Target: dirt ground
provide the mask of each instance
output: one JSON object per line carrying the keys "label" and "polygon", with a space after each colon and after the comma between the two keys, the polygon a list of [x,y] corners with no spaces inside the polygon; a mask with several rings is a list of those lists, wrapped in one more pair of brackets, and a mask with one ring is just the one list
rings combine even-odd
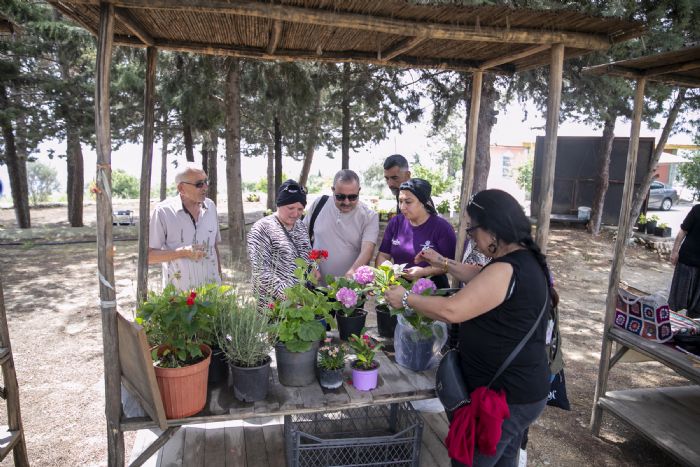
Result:
{"label": "dirt ground", "polygon": [[[65,207],[32,210],[32,223],[38,227],[51,225],[50,229],[35,229],[35,240],[9,246],[14,214],[10,209],[0,209],[0,270],[20,391],[22,415],[31,465],[38,466],[105,465],[107,452],[105,426],[102,337],[96,274],[96,246],[93,242],[41,245],[42,241],[80,237],[65,235]],[[606,414],[600,438],[593,437],[588,429],[600,354],[602,322],[613,241],[611,231],[593,239],[582,230],[554,227],[550,234],[549,258],[561,299],[560,310],[565,349],[567,385],[572,408],[570,413],[549,407],[531,430],[528,457],[530,466],[677,465],[671,458],[624,423]],[[668,291],[673,267],[655,252],[633,245],[628,250],[623,279],[641,289],[651,291]],[[657,363],[627,364],[615,366],[608,381],[611,389],[665,385],[683,385],[685,380]],[[116,244],[115,271],[119,311],[130,316],[135,305],[137,242],[120,240]],[[126,433],[127,457],[134,439],[134,433]],[[86,207],[86,223],[94,219],[94,207]],[[10,456],[0,466],[13,465]],[[158,273],[154,267],[152,280],[157,280]]]}

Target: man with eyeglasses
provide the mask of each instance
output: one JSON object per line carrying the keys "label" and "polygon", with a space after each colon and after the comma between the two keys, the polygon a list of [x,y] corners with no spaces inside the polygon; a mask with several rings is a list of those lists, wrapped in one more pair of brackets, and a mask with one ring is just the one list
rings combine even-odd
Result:
{"label": "man with eyeglasses", "polygon": [[334,203],[325,203],[315,217],[312,228],[310,228],[315,211],[321,200],[317,198],[310,206],[304,221],[313,238],[312,248],[328,250],[329,258],[320,264],[321,279],[324,284],[326,275],[351,277],[355,270],[360,266],[368,264],[373,254],[379,231],[378,214],[359,200],[360,184],[358,175],[352,170],[345,169],[335,173],[332,189]]}
{"label": "man with eyeglasses", "polygon": [[163,287],[172,282],[179,290],[188,290],[210,283],[221,284],[221,265],[218,244],[221,240],[216,207],[213,201],[206,197],[208,185],[207,174],[197,165],[188,163],[178,169],[175,178],[178,194],[157,204],[150,221],[149,236],[149,264],[162,263],[162,273]]}
{"label": "man with eyeglasses", "polygon": [[399,154],[395,154],[386,158],[383,164],[384,176],[386,182],[392,193],[396,198],[397,204],[396,215],[400,214],[399,203],[399,188],[401,184],[407,181],[411,178],[411,174],[408,162],[405,157]]}

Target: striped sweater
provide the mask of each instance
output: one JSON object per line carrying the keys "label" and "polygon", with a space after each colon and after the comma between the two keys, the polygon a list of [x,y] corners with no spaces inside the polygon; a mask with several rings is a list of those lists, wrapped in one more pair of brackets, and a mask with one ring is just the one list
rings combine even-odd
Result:
{"label": "striped sweater", "polygon": [[248,255],[252,269],[253,292],[258,296],[259,303],[263,306],[275,300],[284,298],[283,290],[292,285],[297,281],[293,274],[296,266],[294,261],[297,257],[301,257],[308,261],[308,255],[311,248],[307,229],[301,220],[297,220],[292,230],[288,231],[289,237],[284,230],[275,213],[258,220],[252,227],[247,238]]}

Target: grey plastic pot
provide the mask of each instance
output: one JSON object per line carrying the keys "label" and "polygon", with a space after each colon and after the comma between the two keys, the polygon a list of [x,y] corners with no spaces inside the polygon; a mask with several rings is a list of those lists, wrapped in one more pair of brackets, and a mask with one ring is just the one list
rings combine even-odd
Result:
{"label": "grey plastic pot", "polygon": [[316,369],[317,353],[319,346],[319,342],[315,342],[307,352],[290,352],[282,342],[275,345],[275,349],[279,381],[282,385],[287,386],[299,387],[308,385],[316,381]]}
{"label": "grey plastic pot", "polygon": [[266,398],[268,392],[271,357],[268,356],[262,365],[255,367],[241,367],[229,363],[230,370],[232,375],[234,395],[238,400],[245,402],[252,402],[262,400]]}

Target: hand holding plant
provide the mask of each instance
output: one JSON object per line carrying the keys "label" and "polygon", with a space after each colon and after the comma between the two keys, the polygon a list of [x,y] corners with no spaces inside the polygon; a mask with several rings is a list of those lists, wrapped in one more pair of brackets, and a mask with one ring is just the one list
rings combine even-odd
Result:
{"label": "hand holding plant", "polygon": [[[403,270],[406,264],[394,264],[389,261],[384,261],[379,267],[373,269],[374,275],[374,280],[372,285],[370,288],[377,296],[377,303],[381,305],[388,305],[388,304],[383,294],[393,285],[399,285],[405,288],[408,286],[408,282],[402,278]],[[390,310],[392,315],[397,314],[397,310],[391,308]]]}
{"label": "hand holding plant", "polygon": [[349,341],[349,344],[355,353],[357,359],[354,364],[355,369],[369,370],[375,368],[379,365],[375,360],[376,354],[382,347],[382,343],[374,343],[368,335],[364,333],[360,338],[357,334],[352,334]]}

